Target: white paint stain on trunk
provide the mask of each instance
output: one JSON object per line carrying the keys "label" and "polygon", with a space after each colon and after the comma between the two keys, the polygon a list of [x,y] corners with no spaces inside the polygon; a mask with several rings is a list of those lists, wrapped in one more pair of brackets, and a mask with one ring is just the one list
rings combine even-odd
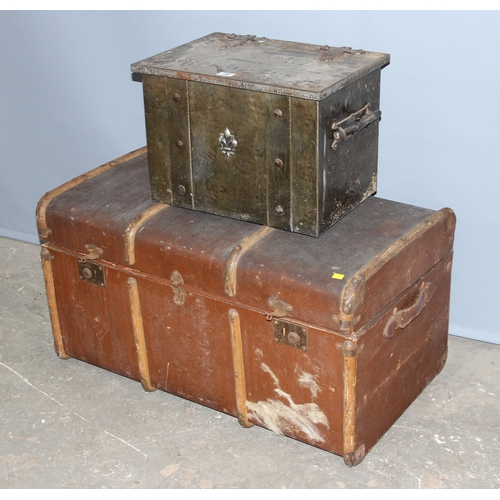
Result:
{"label": "white paint stain on trunk", "polygon": [[305,372],[301,372],[298,379],[299,384],[307,388],[311,391],[313,398],[317,397],[318,392],[322,391],[321,390],[318,385],[312,374]]}
{"label": "white paint stain on trunk", "polygon": [[[328,421],[325,415],[320,409],[316,403],[312,403],[296,404],[290,395],[284,392],[280,387],[279,380],[269,367],[265,363],[261,363],[261,369],[270,375],[276,387],[275,392],[280,399],[270,399],[255,403],[248,401],[247,408],[254,418],[261,424],[277,434],[282,435],[288,430],[289,432],[296,429],[308,436],[311,443],[325,442],[317,426],[322,425],[329,427]],[[301,376],[307,383],[309,388],[314,387],[318,388],[316,383],[311,375],[302,373],[299,377],[299,384]]]}

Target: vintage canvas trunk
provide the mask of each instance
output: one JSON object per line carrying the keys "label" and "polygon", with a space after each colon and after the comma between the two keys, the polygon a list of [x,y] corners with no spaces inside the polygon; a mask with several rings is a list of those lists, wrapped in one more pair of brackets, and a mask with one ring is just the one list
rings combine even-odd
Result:
{"label": "vintage canvas trunk", "polygon": [[433,211],[371,196],[318,239],[233,219],[151,202],[145,147],[92,171],[46,194],[40,201],[37,211],[47,292],[57,354],[63,358],[74,357],[141,382],[146,390],[160,389],[235,416],[244,427],[255,424],[342,456],[347,464],[356,466],[443,367],[447,353],[450,283],[455,217],[449,208]]}
{"label": "vintage canvas trunk", "polygon": [[177,206],[253,222],[316,237],[369,196],[376,192],[381,68],[389,64],[389,55],[343,47],[339,48],[222,33],[212,34],[134,64],[131,69],[143,82],[152,200]]}

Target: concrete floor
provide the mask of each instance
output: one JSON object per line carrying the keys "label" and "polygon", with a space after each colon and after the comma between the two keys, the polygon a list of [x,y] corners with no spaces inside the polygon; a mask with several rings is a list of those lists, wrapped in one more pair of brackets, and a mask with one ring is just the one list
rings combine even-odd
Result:
{"label": "concrete floor", "polygon": [[356,468],[346,468],[342,458],[258,427],[242,429],[236,419],[160,391],[146,393],[138,383],[73,359],[62,361],[54,351],[38,246],[0,237],[0,487],[6,489],[43,488],[266,488],[371,489],[392,488],[469,488],[500,489],[500,346],[450,336],[448,363],[442,372]]}

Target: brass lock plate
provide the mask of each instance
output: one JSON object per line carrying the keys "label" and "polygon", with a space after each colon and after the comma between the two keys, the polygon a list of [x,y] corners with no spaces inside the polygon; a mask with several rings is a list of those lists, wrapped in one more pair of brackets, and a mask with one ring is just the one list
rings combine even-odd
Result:
{"label": "brass lock plate", "polygon": [[307,350],[307,346],[308,328],[281,320],[275,319],[274,322],[274,340],[280,343],[302,350]]}
{"label": "brass lock plate", "polygon": [[95,262],[82,259],[78,259],[78,265],[79,275],[81,280],[98,286],[105,287],[104,270],[102,266]]}

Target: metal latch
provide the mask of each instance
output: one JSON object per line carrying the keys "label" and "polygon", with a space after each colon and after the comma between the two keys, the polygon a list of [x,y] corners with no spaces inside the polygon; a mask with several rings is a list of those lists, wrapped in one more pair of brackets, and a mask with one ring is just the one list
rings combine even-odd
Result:
{"label": "metal latch", "polygon": [[85,249],[87,250],[88,254],[83,257],[82,259],[87,259],[92,260],[97,259],[104,253],[103,249],[100,248],[93,244],[85,244]]}
{"label": "metal latch", "polygon": [[274,340],[280,343],[302,350],[307,350],[307,344],[308,328],[281,320],[274,320]]}
{"label": "metal latch", "polygon": [[268,305],[273,308],[273,312],[270,314],[266,314],[266,319],[269,321],[275,318],[283,317],[289,315],[293,315],[293,306],[279,299],[270,298],[268,301]]}
{"label": "metal latch", "polygon": [[182,276],[176,269],[172,274],[170,279],[172,283],[172,287],[174,294],[174,303],[178,306],[184,305],[185,301],[186,292],[182,286],[184,283]]}
{"label": "metal latch", "polygon": [[363,129],[372,123],[381,119],[381,111],[379,110],[372,112],[370,109],[371,104],[367,103],[362,108],[340,121],[333,124],[331,128],[332,130],[334,140],[331,145],[331,149],[335,150],[338,143],[346,139],[350,136]]}
{"label": "metal latch", "polygon": [[79,259],[78,262],[79,275],[81,280],[98,286],[105,287],[105,283],[104,270],[102,266],[95,262],[84,259]]}

